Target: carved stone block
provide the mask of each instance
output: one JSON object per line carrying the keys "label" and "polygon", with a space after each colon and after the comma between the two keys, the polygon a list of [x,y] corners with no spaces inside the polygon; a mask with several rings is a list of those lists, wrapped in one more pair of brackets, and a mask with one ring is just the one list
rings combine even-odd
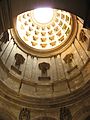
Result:
{"label": "carved stone block", "polygon": [[83,29],[80,31],[79,38],[79,39],[81,42],[85,42],[87,39],[87,38]]}
{"label": "carved stone block", "polygon": [[4,42],[6,44],[9,40],[9,35],[8,31],[5,31],[3,34],[3,35],[0,40],[1,44],[0,45],[0,53],[2,50],[1,46],[3,45]]}
{"label": "carved stone block", "polygon": [[69,54],[68,54],[63,58],[65,59],[63,59],[66,64],[70,64],[71,63],[73,58],[73,54],[71,53]]}
{"label": "carved stone block", "polygon": [[37,80],[50,80],[50,78],[51,77],[47,76],[47,71],[50,67],[50,64],[48,63],[43,62],[39,64],[39,68],[41,71],[41,76],[37,78],[39,79]]}
{"label": "carved stone block", "polygon": [[3,36],[0,40],[2,43],[7,43],[9,40],[9,35],[8,31],[5,31],[3,34]]}
{"label": "carved stone block", "polygon": [[72,53],[68,54],[64,57],[63,61],[64,59],[64,61],[68,66],[68,68],[67,73],[70,74],[73,70],[77,69],[77,64],[76,66],[73,62],[73,58],[74,58]]}
{"label": "carved stone block", "polygon": [[26,109],[28,108],[23,108],[20,112],[19,116],[19,120],[30,120],[30,110]]}
{"label": "carved stone block", "polygon": [[21,71],[19,69],[21,64],[24,64],[25,59],[21,54],[17,53],[15,55],[15,65],[12,65],[11,68],[13,70],[17,73],[21,75]]}
{"label": "carved stone block", "polygon": [[21,54],[17,53],[15,55],[15,61],[16,59],[15,66],[20,67],[20,65],[24,63],[25,59]]}

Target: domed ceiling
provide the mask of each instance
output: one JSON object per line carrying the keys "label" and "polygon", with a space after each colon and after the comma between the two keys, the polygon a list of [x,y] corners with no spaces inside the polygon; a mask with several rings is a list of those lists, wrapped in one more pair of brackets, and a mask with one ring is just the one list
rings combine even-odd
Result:
{"label": "domed ceiling", "polygon": [[[77,91],[81,88],[84,87],[89,80],[90,76],[90,72],[88,68],[90,67],[90,53],[88,44],[89,40],[89,34],[87,34],[87,30],[83,28],[83,20],[80,18],[70,13],[66,12],[62,10],[49,8],[39,8],[19,14],[13,21],[14,27],[3,33],[2,34],[0,40],[1,45],[0,54],[0,62],[2,63],[0,67],[1,73],[0,78],[4,87],[2,87],[2,92],[5,91],[3,94],[7,94],[11,99],[15,96],[15,102],[22,104],[21,101],[26,105],[26,104],[30,106],[36,107],[40,106],[41,100],[47,102],[44,106],[44,102],[42,102],[41,107],[46,107],[45,105],[49,105],[49,104],[53,105],[60,102],[62,104],[64,98],[64,102],[70,101],[78,99],[78,94],[82,95],[84,94],[81,90],[77,95]],[[52,101],[52,97],[55,98]],[[9,94],[6,93],[9,91]]]}
{"label": "domed ceiling", "polygon": [[[54,48],[60,45],[67,39],[70,34],[72,27],[72,19],[71,15],[67,12],[59,10],[53,9],[48,8],[48,9],[43,8],[39,9],[41,8],[34,10],[23,13],[17,16],[16,27],[19,35],[22,40],[28,45],[36,49],[42,50],[46,50]],[[41,14],[39,13],[42,12]]]}
{"label": "domed ceiling", "polygon": [[[74,35],[72,30],[75,26],[74,34],[76,31],[76,24],[78,23],[74,23],[75,21],[75,16],[70,14],[71,13],[66,12],[62,10],[55,9],[49,8],[38,8],[36,9],[22,13],[23,14],[18,15],[14,23],[14,29],[15,27],[14,35],[16,32],[16,35],[19,40],[19,42],[21,41],[23,45],[23,49],[24,47],[26,52],[27,47],[30,51],[32,55],[33,54],[39,56],[45,57],[46,56],[51,56],[48,53],[49,52],[51,52],[51,55],[53,55],[59,53],[64,46],[64,49],[67,45],[68,40],[69,41],[73,41],[70,37]],[[32,51],[34,52],[31,52]]]}
{"label": "domed ceiling", "polygon": [[[84,28],[86,23],[88,24],[86,17],[88,17],[90,11],[87,13],[88,10],[85,10],[87,5],[85,1],[80,0],[76,0],[72,2],[69,0],[63,1],[57,0],[59,1],[37,0],[0,0],[0,62],[0,119],[25,120],[63,120],[61,119],[84,120],[90,113],[90,30]],[[52,8],[46,8],[51,7]]]}

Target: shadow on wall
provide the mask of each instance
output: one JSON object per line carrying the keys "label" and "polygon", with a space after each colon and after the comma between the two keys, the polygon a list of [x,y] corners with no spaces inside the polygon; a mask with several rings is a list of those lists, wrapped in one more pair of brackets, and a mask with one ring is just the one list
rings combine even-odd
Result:
{"label": "shadow on wall", "polygon": [[84,120],[90,120],[90,116],[89,116]]}

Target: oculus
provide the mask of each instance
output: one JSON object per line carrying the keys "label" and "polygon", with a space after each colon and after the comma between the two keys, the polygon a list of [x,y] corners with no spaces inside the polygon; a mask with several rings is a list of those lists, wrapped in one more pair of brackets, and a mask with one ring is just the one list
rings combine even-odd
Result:
{"label": "oculus", "polygon": [[42,23],[47,23],[51,21],[53,17],[53,9],[51,8],[38,8],[34,10],[34,17],[36,20],[38,22],[44,24]]}
{"label": "oculus", "polygon": [[37,8],[37,9],[25,12],[17,16],[16,23],[16,30],[20,39],[30,47],[34,49],[34,50],[38,50],[42,51],[55,49],[56,48],[61,45],[67,40],[71,33],[72,27],[72,17],[70,13],[61,10],[49,8]]}

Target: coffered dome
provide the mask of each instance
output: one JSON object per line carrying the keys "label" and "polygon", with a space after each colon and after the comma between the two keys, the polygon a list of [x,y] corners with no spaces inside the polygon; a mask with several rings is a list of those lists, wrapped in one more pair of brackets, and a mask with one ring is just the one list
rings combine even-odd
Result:
{"label": "coffered dome", "polygon": [[[51,54],[52,55],[60,53],[61,50],[62,52],[62,49],[66,48],[68,41],[70,44],[72,40],[73,42],[73,37],[75,34],[77,27],[77,23],[75,19],[76,19],[74,15],[72,15],[69,13],[62,10],[47,8],[39,8],[34,10],[28,11],[17,16],[17,17],[14,23],[14,34],[16,33],[18,44],[20,40],[21,41],[23,45],[23,49],[28,52],[27,47],[29,50],[29,54],[31,51],[31,54],[38,56],[44,57],[46,56],[50,56],[50,54],[48,54],[49,51]],[[75,28],[74,33],[73,33],[72,29]],[[41,14],[40,14],[40,10],[43,13]],[[39,17],[38,13],[39,14],[41,15]],[[46,18],[44,18],[45,15]],[[24,48],[25,45],[25,50]],[[44,16],[43,15],[44,13]],[[45,21],[46,20],[48,21]],[[20,46],[21,48],[21,45]]]}
{"label": "coffered dome", "polygon": [[[46,18],[44,18],[43,17],[42,15],[41,18],[43,18],[44,20],[36,20],[38,19],[36,12],[37,11],[38,11],[38,9],[36,10],[29,11],[21,14],[17,16],[16,24],[16,28],[20,37],[25,43],[31,47],[32,47],[39,50],[46,50],[54,48],[58,46],[67,39],[71,32],[72,26],[72,19],[71,15],[67,12],[59,10],[53,9],[52,10],[51,17],[49,21],[46,21],[44,19],[48,20],[47,17],[49,17],[48,14],[51,9],[49,10],[48,11],[45,15],[45,13],[43,13]],[[44,11],[42,10],[46,8],[42,8],[41,10],[40,8],[40,11]],[[42,22],[44,21],[45,21],[46,22]],[[45,9],[47,10],[47,8]],[[40,19],[40,15],[39,17]]]}

